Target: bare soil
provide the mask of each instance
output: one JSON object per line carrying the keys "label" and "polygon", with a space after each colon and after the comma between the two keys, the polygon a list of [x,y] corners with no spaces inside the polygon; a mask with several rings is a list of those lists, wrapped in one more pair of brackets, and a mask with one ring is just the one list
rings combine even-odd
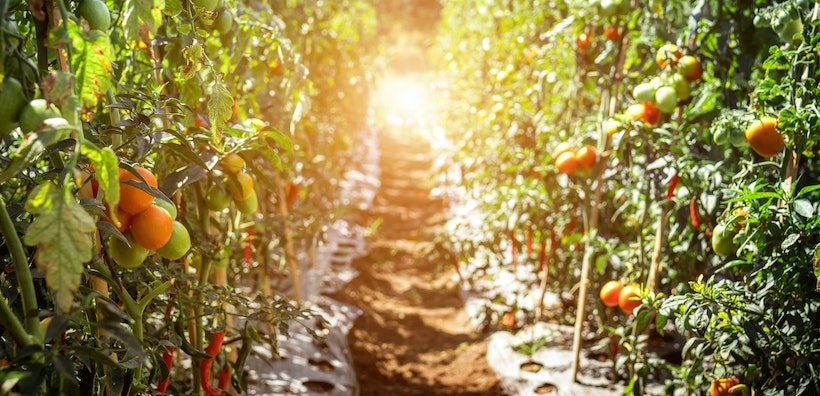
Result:
{"label": "bare soil", "polygon": [[398,138],[394,135],[384,134],[380,143],[381,153],[382,183],[371,212],[363,214],[365,224],[382,221],[369,240],[370,253],[354,261],[354,266],[361,274],[333,298],[360,307],[364,313],[356,321],[348,338],[362,395],[503,395],[497,379],[486,360],[487,342],[471,325],[459,294],[459,286],[453,275],[453,267],[439,259],[432,249],[436,232],[446,219],[445,205],[442,199],[430,196],[429,181],[433,159],[429,145],[420,138]]}

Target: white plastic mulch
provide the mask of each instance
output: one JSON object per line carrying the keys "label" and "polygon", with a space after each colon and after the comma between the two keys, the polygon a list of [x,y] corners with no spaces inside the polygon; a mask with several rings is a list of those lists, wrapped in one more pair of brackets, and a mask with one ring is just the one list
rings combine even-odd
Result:
{"label": "white plastic mulch", "polygon": [[[327,295],[335,293],[359,274],[352,266],[352,261],[368,252],[362,227],[341,219],[326,227],[323,236],[323,241],[315,250],[315,266],[310,268],[307,248],[301,247],[297,253],[303,306],[319,314],[327,323],[317,320],[307,324],[308,328],[319,331],[323,336],[323,340],[316,340],[302,324],[289,323],[289,336],[277,335],[279,357],[274,357],[267,345],[257,346],[248,361],[248,395],[358,395],[359,391],[352,358],[346,338],[356,318],[362,313],[359,308],[330,299]],[[357,168],[347,170],[343,179],[338,182],[340,189],[340,200],[343,206],[363,210],[370,209],[380,184],[380,177],[378,142],[375,129],[371,129],[365,133],[355,147],[352,156],[358,160]]]}

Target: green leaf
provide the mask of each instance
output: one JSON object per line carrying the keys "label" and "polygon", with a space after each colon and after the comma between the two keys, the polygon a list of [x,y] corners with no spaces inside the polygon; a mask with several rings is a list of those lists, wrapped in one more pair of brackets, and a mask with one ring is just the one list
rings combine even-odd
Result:
{"label": "green leaf", "polygon": [[809,200],[803,199],[798,199],[794,201],[793,206],[794,210],[800,215],[806,218],[811,218],[814,214],[814,209],[812,204]]}
{"label": "green leaf", "polygon": [[781,244],[781,249],[785,250],[794,245],[799,239],[800,238],[800,234],[796,233],[792,233],[785,238]]}
{"label": "green leaf", "polygon": [[183,9],[182,4],[180,0],[165,0],[165,8],[163,9],[163,13],[168,16],[172,17],[176,17]]}
{"label": "green leaf", "polygon": [[644,331],[648,326],[652,317],[652,312],[644,309],[640,309],[637,318],[637,325],[638,331]]}
{"label": "green leaf", "polygon": [[[110,208],[115,209],[120,199],[118,160],[116,153],[109,147],[100,148],[90,142],[86,141],[81,149],[82,153],[87,156],[94,166],[95,172],[95,177],[99,184],[99,189],[104,192],[104,197]],[[110,213],[115,216],[117,211],[113,210]]]}
{"label": "green leaf", "polygon": [[820,184],[815,185],[807,186],[801,189],[797,196],[801,196],[807,194],[808,194],[817,190],[820,189]]}
{"label": "green leaf", "polygon": [[71,60],[76,79],[77,93],[85,107],[90,108],[95,107],[99,99],[109,88],[111,84],[113,51],[108,34],[93,29],[88,32],[83,32],[80,26],[69,19],[68,30],[73,52]]}
{"label": "green leaf", "polygon": [[13,156],[12,160],[0,176],[0,184],[14,177],[19,171],[27,166],[37,159],[50,146],[66,139],[74,128],[66,124],[63,119],[63,124],[55,123],[49,128],[42,129],[36,132],[28,133],[25,138],[24,142],[18,147]]}
{"label": "green leaf", "polygon": [[668,321],[669,317],[665,315],[661,314],[658,314],[655,319],[655,325],[656,329],[661,336],[665,335],[664,334],[664,329]]}
{"label": "green leaf", "polygon": [[49,181],[36,187],[31,193],[25,205],[26,210],[36,217],[25,232],[24,241],[28,246],[36,246],[35,261],[39,272],[46,273],[46,285],[57,292],[56,301],[58,311],[66,312],[70,309],[73,298],[72,293],[78,289],[83,271],[83,264],[91,260],[93,253],[92,233],[96,229],[94,220],[74,198],[67,183],[63,188]]}
{"label": "green leaf", "polygon": [[130,41],[139,39],[144,42],[148,42],[152,39],[160,24],[162,16],[161,12],[165,7],[165,0],[125,0],[122,24],[125,38]]}
{"label": "green leaf", "polygon": [[283,149],[288,153],[293,153],[293,144],[290,138],[281,132],[275,129],[265,132],[265,139],[272,139],[279,147]]}
{"label": "green leaf", "polygon": [[232,115],[232,109],[234,101],[230,93],[225,87],[223,82],[220,77],[220,80],[213,83],[211,87],[211,96],[208,105],[209,116],[211,123],[211,129],[214,135],[215,142],[220,142],[223,129]]}

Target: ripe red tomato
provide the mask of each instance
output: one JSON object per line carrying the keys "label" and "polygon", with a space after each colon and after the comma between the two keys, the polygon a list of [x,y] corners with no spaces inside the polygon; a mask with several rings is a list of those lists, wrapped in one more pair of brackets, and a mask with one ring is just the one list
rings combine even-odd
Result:
{"label": "ripe red tomato", "polygon": [[577,45],[578,50],[582,51],[586,51],[588,48],[590,43],[590,39],[588,35],[586,33],[582,33],[577,39],[576,43]]}
{"label": "ripe red tomato", "polygon": [[604,34],[607,39],[611,41],[616,41],[618,40],[620,36],[618,28],[613,26],[608,26],[605,30]]}

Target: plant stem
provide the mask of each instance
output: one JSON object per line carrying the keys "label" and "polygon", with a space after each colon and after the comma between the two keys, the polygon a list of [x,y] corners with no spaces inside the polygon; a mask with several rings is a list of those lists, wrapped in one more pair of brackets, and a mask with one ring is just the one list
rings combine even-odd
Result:
{"label": "plant stem", "polygon": [[43,338],[43,334],[39,319],[39,309],[37,304],[36,291],[30,269],[28,265],[28,259],[21,241],[3,200],[0,200],[0,229],[11,254],[13,263],[19,286],[23,309],[23,318],[26,330],[31,336],[34,343],[42,344]]}
{"label": "plant stem", "polygon": [[665,242],[666,220],[671,207],[670,203],[663,200],[661,213],[658,219],[656,230],[655,244],[651,263],[647,281],[647,289],[654,292],[656,288],[661,256]]}
{"label": "plant stem", "polygon": [[25,346],[33,345],[32,337],[28,334],[22,324],[13,312],[7,303],[4,297],[0,299],[0,323],[9,333],[18,345]]}

